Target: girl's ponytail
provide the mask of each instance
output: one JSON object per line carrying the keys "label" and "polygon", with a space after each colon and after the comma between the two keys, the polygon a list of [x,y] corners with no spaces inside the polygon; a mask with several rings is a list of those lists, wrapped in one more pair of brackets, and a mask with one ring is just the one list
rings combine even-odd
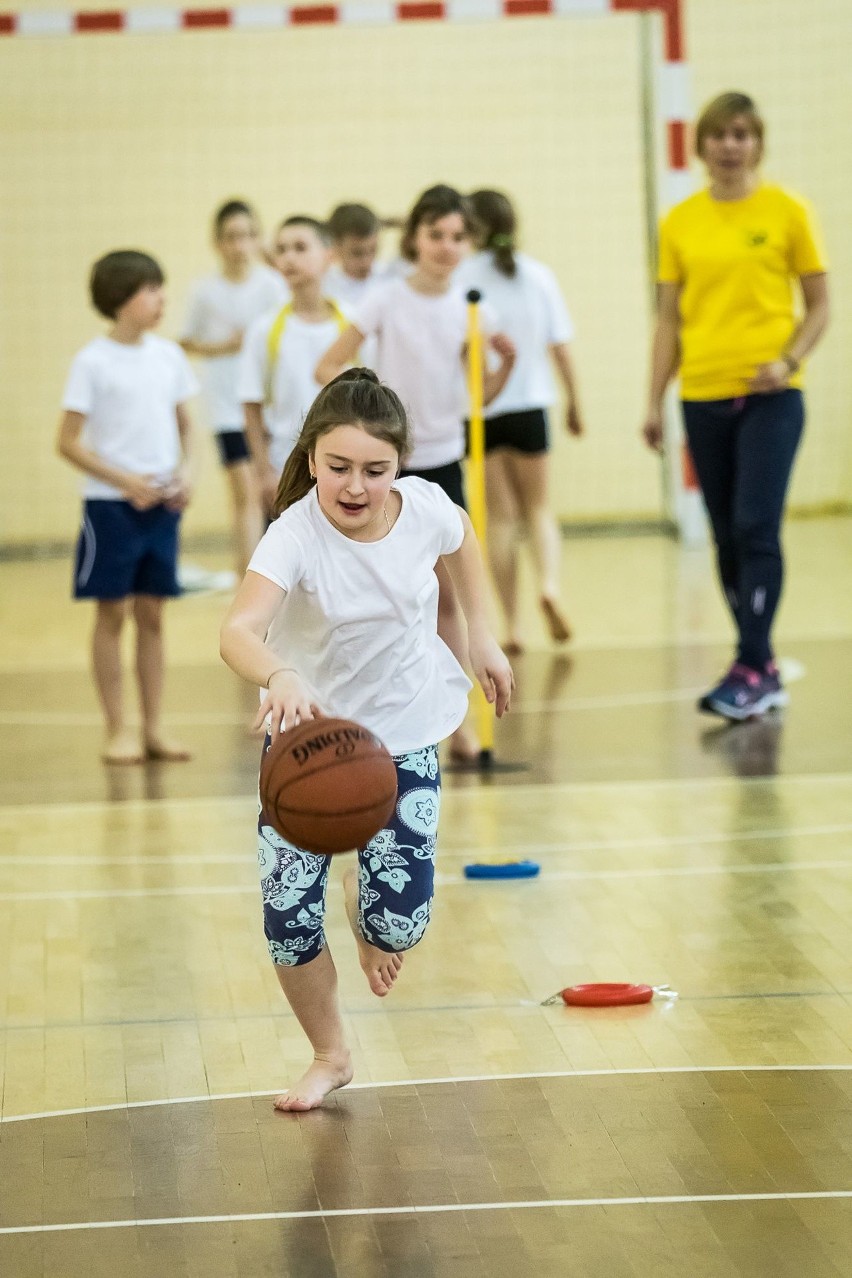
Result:
{"label": "girl's ponytail", "polygon": [[492,253],[496,267],[505,277],[514,278],[517,273],[516,248],[517,218],[510,200],[502,192],[486,189],[475,192],[468,198],[477,227],[480,247]]}

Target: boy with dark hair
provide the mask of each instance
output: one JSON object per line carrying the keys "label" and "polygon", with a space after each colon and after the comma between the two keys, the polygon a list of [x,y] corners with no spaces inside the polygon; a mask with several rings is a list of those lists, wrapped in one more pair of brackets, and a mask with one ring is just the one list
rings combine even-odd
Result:
{"label": "boy with dark hair", "polygon": [[327,286],[334,296],[353,306],[360,304],[372,288],[385,274],[384,268],[376,264],[381,223],[375,213],[365,205],[347,202],[336,207],[329,218],[328,226],[333,246],[334,261],[327,274]]}
{"label": "boy with dark hair", "polygon": [[[92,643],[94,679],[104,713],[107,738],[102,758],[109,764],[135,764],[147,759],[184,760],[190,757],[182,745],[164,736],[160,723],[163,678],[162,611],[165,599],[180,594],[176,573],[180,516],[190,497],[189,456],[191,430],[185,403],[197,390],[197,382],[178,344],[153,335],[164,309],[164,275],[158,263],[145,253],[127,250],[110,253],[96,262],[90,277],[90,295],[97,310],[113,323],[109,333],[90,342],[75,356],[66,386],[57,443],[58,452],[83,473],[84,517],[76,554],[74,597],[95,599],[97,607]],[[142,718],[142,743],[124,724],[121,636],[126,616],[131,609],[136,626],[136,662]]]}

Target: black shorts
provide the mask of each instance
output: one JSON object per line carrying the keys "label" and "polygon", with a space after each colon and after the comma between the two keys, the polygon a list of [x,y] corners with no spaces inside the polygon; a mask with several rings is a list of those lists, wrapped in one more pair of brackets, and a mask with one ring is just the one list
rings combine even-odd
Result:
{"label": "black shorts", "polygon": [[[548,451],[549,446],[547,414],[544,409],[538,408],[496,415],[485,420],[485,448],[486,454],[498,448],[506,448],[529,455],[537,455]],[[468,425],[468,452],[469,450],[469,423]]]}
{"label": "black shorts", "polygon": [[460,460],[439,467],[424,469],[402,469],[401,477],[413,476],[422,478],[439,485],[449,498],[457,505],[466,510],[466,505],[462,467]]}
{"label": "black shorts", "polygon": [[250,452],[245,432],[239,428],[232,430],[224,430],[214,433],[221,463],[227,467],[250,459]]}

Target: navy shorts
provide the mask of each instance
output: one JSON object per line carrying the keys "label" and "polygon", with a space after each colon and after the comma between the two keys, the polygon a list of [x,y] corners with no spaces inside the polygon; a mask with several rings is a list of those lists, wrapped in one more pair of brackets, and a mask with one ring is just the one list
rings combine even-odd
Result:
{"label": "navy shorts", "polygon": [[466,505],[462,467],[460,460],[439,467],[424,469],[403,469],[400,473],[400,477],[416,476],[437,484],[455,504],[466,510]]}
{"label": "navy shorts", "polygon": [[250,459],[250,452],[246,435],[244,430],[235,428],[217,431],[215,435],[215,439],[222,465],[227,467]]}
{"label": "navy shorts", "polygon": [[138,511],[130,503],[120,499],[94,500],[84,502],[83,522],[77,546],[73,594],[75,598],[118,600],[134,595],[173,597],[182,593],[177,578],[178,538],[180,514],[160,505],[145,511]]}

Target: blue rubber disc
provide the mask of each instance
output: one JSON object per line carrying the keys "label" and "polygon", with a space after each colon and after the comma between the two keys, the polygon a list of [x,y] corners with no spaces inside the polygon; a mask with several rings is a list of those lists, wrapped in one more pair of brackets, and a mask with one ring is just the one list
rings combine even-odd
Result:
{"label": "blue rubber disc", "polygon": [[499,863],[474,863],[464,866],[464,874],[467,879],[508,879],[529,878],[537,876],[540,871],[540,864],[530,860],[521,860]]}

